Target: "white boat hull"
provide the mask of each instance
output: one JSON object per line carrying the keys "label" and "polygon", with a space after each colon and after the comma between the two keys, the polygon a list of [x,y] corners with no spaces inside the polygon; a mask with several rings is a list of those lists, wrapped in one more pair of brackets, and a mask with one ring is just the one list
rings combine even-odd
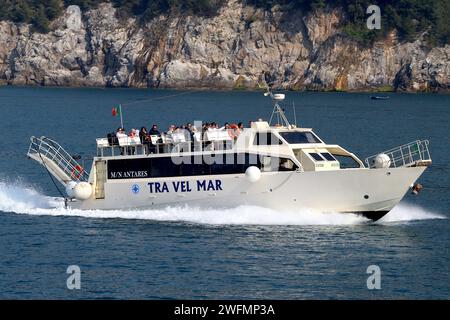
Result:
{"label": "white boat hull", "polygon": [[[101,209],[126,209],[171,207],[188,205],[193,207],[216,208],[236,207],[242,205],[254,205],[281,210],[293,211],[305,208],[327,212],[345,212],[362,214],[373,220],[379,219],[400,202],[409,189],[425,170],[426,166],[373,169],[362,168],[315,172],[263,172],[260,179],[251,183],[244,174],[231,174],[227,175],[137,179],[107,180],[104,184],[104,199],[96,199],[94,193],[90,199],[83,201],[73,201],[68,203],[68,207],[88,210]],[[158,182],[160,188],[155,188]]]}

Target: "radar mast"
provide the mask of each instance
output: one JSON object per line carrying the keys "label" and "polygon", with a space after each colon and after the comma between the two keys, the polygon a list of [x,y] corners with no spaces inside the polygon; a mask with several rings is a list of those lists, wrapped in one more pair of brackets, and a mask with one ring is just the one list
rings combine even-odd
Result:
{"label": "radar mast", "polygon": [[261,85],[259,86],[267,89],[263,96],[269,96],[272,100],[274,107],[269,121],[269,125],[273,124],[272,123],[273,118],[276,117],[277,121],[276,125],[280,125],[285,127],[290,128],[291,126],[285,114],[283,109],[280,107],[279,102],[284,100],[285,98],[285,94],[277,94],[272,93],[272,91],[270,87],[265,80],[265,78],[263,75],[262,80],[262,87]]}

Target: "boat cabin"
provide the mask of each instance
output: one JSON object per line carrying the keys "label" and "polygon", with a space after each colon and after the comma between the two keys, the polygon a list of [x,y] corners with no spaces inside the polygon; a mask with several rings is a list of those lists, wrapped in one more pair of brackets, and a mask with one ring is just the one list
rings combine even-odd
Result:
{"label": "boat cabin", "polygon": [[[298,170],[303,171],[322,171],[364,167],[363,162],[353,154],[337,145],[328,145],[322,140],[309,128],[298,128],[292,125],[288,127],[282,126],[270,126],[268,122],[259,120],[252,123],[250,128],[243,130],[238,136],[227,130],[213,130],[205,132],[202,137],[200,131],[192,135],[182,131],[170,134],[152,137],[151,145],[141,143],[139,137],[122,137],[114,144],[106,138],[97,139],[97,160],[112,160],[142,158],[153,158],[155,163],[167,160],[174,162],[174,158],[179,157],[183,163],[191,162],[195,163],[195,158],[214,158],[214,163],[208,164],[205,159],[201,160],[202,164],[211,166],[208,172],[218,166],[223,168],[233,162],[244,165],[240,168],[230,168],[218,171],[245,172],[246,167],[253,164],[259,167],[263,172],[272,171]],[[178,169],[174,168],[174,175],[183,174]],[[206,170],[198,168],[194,172],[200,174]],[[186,161],[187,157],[192,158],[190,161]],[[161,176],[155,173],[150,176]],[[112,167],[115,161],[110,161]]]}

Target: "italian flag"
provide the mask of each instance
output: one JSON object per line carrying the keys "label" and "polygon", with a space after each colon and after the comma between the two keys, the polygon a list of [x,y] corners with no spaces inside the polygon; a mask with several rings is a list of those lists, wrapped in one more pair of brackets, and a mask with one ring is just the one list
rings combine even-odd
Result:
{"label": "italian flag", "polygon": [[117,107],[113,107],[112,110],[112,116],[120,116],[121,114],[121,106]]}

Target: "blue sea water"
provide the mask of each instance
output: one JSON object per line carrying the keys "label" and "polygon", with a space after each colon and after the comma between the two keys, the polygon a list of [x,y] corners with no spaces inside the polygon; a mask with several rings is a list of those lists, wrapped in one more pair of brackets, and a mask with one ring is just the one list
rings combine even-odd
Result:
{"label": "blue sea water", "polygon": [[[170,125],[195,121],[241,122],[270,117],[272,104],[259,92],[181,91],[159,90],[36,88],[0,87],[0,127],[2,132],[0,148],[0,299],[96,299],[100,298],[135,299],[376,299],[390,298],[411,299],[450,299],[450,178],[450,96],[434,94],[389,94],[390,100],[372,100],[366,93],[287,93],[286,111],[292,119],[291,105],[295,103],[298,125],[311,128],[327,142],[339,144],[362,158],[417,139],[429,139],[433,164],[420,179],[425,188],[419,196],[409,195],[381,221],[373,224],[357,216],[334,213],[298,212],[278,212],[265,208],[245,206],[226,210],[202,210],[190,207],[135,211],[68,211],[63,208],[59,195],[44,169],[25,157],[31,135],[52,137],[72,153],[87,156],[95,154],[95,139],[119,127],[118,119],[111,116],[112,107],[122,103],[126,129],[156,123],[163,129]],[[66,285],[68,265],[78,265],[81,270],[81,290],[69,290]],[[368,290],[366,270],[372,264],[381,268],[381,290]]]}

